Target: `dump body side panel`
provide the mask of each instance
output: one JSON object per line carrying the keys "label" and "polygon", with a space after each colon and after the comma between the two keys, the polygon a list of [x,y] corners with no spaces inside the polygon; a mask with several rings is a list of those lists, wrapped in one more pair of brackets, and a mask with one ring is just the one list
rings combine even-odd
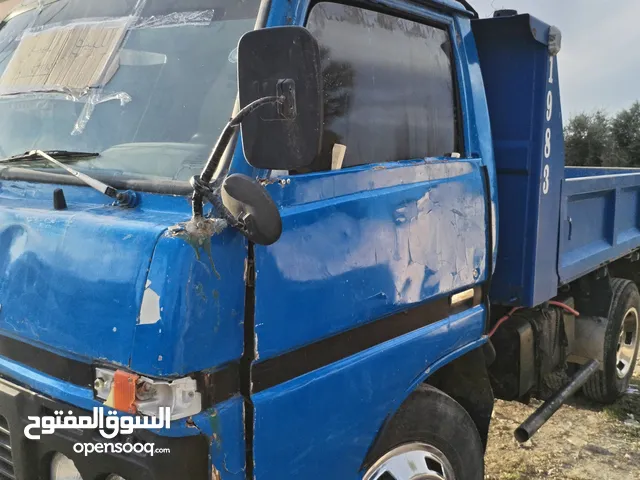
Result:
{"label": "dump body side panel", "polygon": [[640,169],[631,169],[567,168],[567,179],[564,181],[561,216],[559,272],[561,283],[568,283],[598,268],[604,264],[621,257],[640,247]]}

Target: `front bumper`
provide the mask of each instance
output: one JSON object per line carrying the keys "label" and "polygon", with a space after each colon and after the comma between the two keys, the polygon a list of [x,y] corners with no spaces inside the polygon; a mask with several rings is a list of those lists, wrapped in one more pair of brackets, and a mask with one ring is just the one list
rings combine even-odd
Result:
{"label": "front bumper", "polygon": [[[0,479],[19,480],[49,480],[50,463],[54,453],[59,452],[72,459],[85,480],[103,480],[109,473],[115,473],[128,480],[160,480],[181,478],[199,480],[208,478],[208,458],[209,446],[207,438],[202,435],[175,438],[160,436],[146,430],[138,430],[130,435],[120,435],[109,441],[93,430],[59,430],[50,435],[42,435],[40,440],[28,440],[24,434],[24,428],[29,422],[27,416],[53,416],[56,410],[72,411],[74,415],[91,415],[91,413],[47,398],[0,378]],[[170,449],[170,453],[150,455],[143,453],[93,453],[86,456],[75,452],[73,446],[77,443],[90,444],[105,443],[154,443],[154,449]]]}

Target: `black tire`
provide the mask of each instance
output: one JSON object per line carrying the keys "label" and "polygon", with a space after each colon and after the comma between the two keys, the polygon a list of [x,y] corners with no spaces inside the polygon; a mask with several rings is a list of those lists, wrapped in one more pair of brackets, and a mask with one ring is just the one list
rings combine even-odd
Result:
{"label": "black tire", "polygon": [[550,398],[561,389],[569,382],[570,378],[566,370],[559,370],[548,374],[544,377],[540,391],[536,396],[542,400],[546,400]]}
{"label": "black tire", "polygon": [[411,394],[394,417],[390,420],[368,456],[368,469],[388,453],[398,447],[416,442],[433,446],[442,452],[450,463],[456,480],[482,480],[484,476],[484,448],[475,424],[463,407],[450,397],[436,388],[427,385],[423,385]]}
{"label": "black tire", "polygon": [[604,368],[593,375],[583,387],[583,392],[585,396],[595,401],[606,404],[614,403],[628,388],[638,354],[638,343],[637,341],[630,370],[624,378],[618,378],[617,359],[618,343],[623,321],[631,308],[635,308],[640,313],[640,294],[635,284],[631,281],[614,277],[611,282],[613,294],[609,312],[608,323],[605,335],[604,358]]}

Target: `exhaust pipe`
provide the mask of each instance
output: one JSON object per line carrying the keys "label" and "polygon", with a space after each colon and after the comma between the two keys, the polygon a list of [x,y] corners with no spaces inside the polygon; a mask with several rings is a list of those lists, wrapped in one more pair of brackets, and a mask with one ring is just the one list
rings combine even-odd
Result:
{"label": "exhaust pipe", "polygon": [[546,401],[514,431],[514,435],[517,441],[523,443],[529,440],[572,395],[578,391],[599,368],[600,363],[596,360],[591,360],[580,368],[580,369],[567,385],[554,394],[551,398]]}

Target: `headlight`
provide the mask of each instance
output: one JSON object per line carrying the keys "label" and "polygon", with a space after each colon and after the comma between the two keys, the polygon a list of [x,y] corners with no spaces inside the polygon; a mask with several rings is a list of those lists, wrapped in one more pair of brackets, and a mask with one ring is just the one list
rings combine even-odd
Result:
{"label": "headlight", "polygon": [[[136,411],[144,415],[157,416],[161,407],[170,407],[171,420],[183,418],[199,413],[202,409],[202,398],[201,393],[197,391],[197,380],[187,377],[171,381],[161,381],[126,373],[118,370],[118,375],[128,375],[131,386],[135,381],[135,400],[133,390],[130,398]],[[118,396],[117,388],[118,382],[114,380],[115,371],[96,367],[96,378],[94,382],[94,389],[96,397],[105,401],[106,405],[117,408],[117,404],[111,403],[112,399]]]}
{"label": "headlight", "polygon": [[157,381],[141,377],[138,383],[136,407],[141,414],[157,416],[160,407],[170,407],[172,421],[173,420],[186,417],[200,412],[202,408],[202,402],[201,395],[197,390],[197,385],[195,380],[190,378],[182,378],[171,382]]}
{"label": "headlight", "polygon": [[52,458],[50,470],[50,476],[51,480],[82,480],[81,474],[77,469],[73,461],[61,453],[56,453]]}

